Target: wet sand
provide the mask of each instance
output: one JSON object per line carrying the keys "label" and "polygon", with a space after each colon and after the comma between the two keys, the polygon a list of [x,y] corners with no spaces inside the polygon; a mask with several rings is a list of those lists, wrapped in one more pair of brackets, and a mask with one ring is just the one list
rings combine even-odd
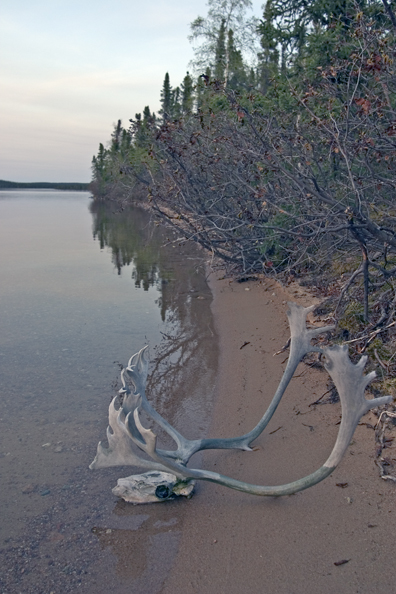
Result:
{"label": "wet sand", "polygon": [[[363,424],[358,427],[344,460],[331,476],[315,487],[288,497],[270,498],[252,496],[201,481],[192,500],[182,503],[183,511],[179,517],[182,534],[176,559],[160,593],[239,594],[243,592],[281,594],[370,594],[388,594],[396,591],[394,565],[396,546],[394,539],[395,511],[395,485],[380,479],[374,460],[375,452],[374,431]],[[211,283],[214,299],[212,306],[220,342],[220,360],[211,436],[227,437],[245,433],[254,426],[270,402],[285,366],[288,352],[274,356],[285,344],[289,335],[286,314],[286,301],[292,299],[303,305],[311,305],[312,299],[300,291],[294,295],[270,281],[238,283],[218,279],[212,274]],[[257,484],[275,485],[292,481],[314,471],[326,460],[336,439],[340,417],[340,404],[309,406],[327,391],[327,373],[300,364],[294,378],[267,429],[256,441],[257,450],[253,452],[220,451],[204,453],[203,464],[205,468]],[[361,422],[375,424],[376,417],[370,412]],[[394,456],[395,450],[391,448],[388,455]]]}

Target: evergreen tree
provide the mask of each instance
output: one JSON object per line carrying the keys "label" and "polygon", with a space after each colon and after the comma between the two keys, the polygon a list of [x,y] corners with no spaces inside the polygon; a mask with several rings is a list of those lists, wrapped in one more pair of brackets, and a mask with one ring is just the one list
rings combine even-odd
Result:
{"label": "evergreen tree", "polygon": [[155,121],[155,113],[151,114],[149,106],[145,106],[143,113],[143,119],[141,113],[135,114],[135,120],[130,122],[133,122],[134,130],[135,146],[145,148],[150,141],[151,137],[151,128]]}
{"label": "evergreen tree", "polygon": [[336,57],[343,58],[349,55],[349,33],[357,10],[369,17],[378,25],[385,28],[391,24],[385,15],[383,4],[378,0],[267,0],[263,17],[258,27],[261,37],[261,45],[263,49],[261,56],[261,69],[266,71],[268,78],[274,75],[279,67],[282,73],[297,74],[302,70],[310,69],[313,74],[318,67],[327,65]]}
{"label": "evergreen tree", "polygon": [[170,78],[168,72],[167,72],[164,79],[163,86],[160,97],[161,109],[160,107],[159,113],[162,118],[162,122],[164,123],[172,117],[172,103],[173,101],[172,88],[170,84]]}
{"label": "evergreen tree", "polygon": [[181,85],[181,102],[182,112],[184,115],[188,115],[192,113],[193,108],[194,96],[193,80],[188,71],[185,76]]}
{"label": "evergreen tree", "polygon": [[128,153],[131,147],[131,143],[132,139],[131,135],[129,131],[123,128],[121,136],[120,148],[120,152],[122,156],[127,156]]}
{"label": "evergreen tree", "polygon": [[225,19],[222,19],[220,27],[218,34],[216,47],[214,69],[214,79],[221,81],[227,81],[228,77],[229,59],[228,52],[226,48],[226,42]]}
{"label": "evergreen tree", "polygon": [[199,16],[190,25],[191,34],[188,39],[193,43],[197,41],[202,43],[194,48],[195,56],[193,62],[194,70],[202,73],[208,65],[212,67],[214,77],[218,80],[228,80],[228,58],[227,47],[228,31],[232,28],[234,35],[234,43],[237,49],[243,52],[249,52],[255,56],[256,54],[258,35],[257,31],[258,21],[255,17],[248,18],[246,15],[247,11],[252,9],[252,0],[208,0],[209,11],[206,18]]}
{"label": "evergreen tree", "polygon": [[254,68],[250,68],[248,78],[248,85],[250,89],[256,88],[257,81],[257,77]]}
{"label": "evergreen tree", "polygon": [[181,116],[182,111],[181,98],[181,91],[179,86],[172,91],[171,113],[171,118],[174,119],[179,119]]}
{"label": "evergreen tree", "polygon": [[228,85],[231,89],[235,90],[247,87],[248,78],[244,66],[241,51],[236,49],[234,41],[234,35],[231,28],[228,32],[228,36],[227,51],[229,63],[228,64],[228,78],[227,76]]}
{"label": "evergreen tree", "polygon": [[143,121],[147,124],[151,123],[154,114],[151,114],[151,112],[149,106],[145,106],[144,110],[143,111]]}
{"label": "evergreen tree", "polygon": [[197,80],[196,91],[196,110],[199,111],[204,105],[205,101],[205,97],[207,93],[208,86],[211,80],[211,71],[209,67],[207,67],[204,74],[200,75]]}
{"label": "evergreen tree", "polygon": [[280,49],[282,46],[283,39],[278,30],[275,23],[276,12],[273,4],[273,0],[267,0],[264,9],[263,19],[260,25],[260,31],[261,35],[260,42],[263,51],[258,54],[259,61],[257,71],[258,86],[261,92],[265,94],[267,92],[273,78],[279,74],[280,66]]}
{"label": "evergreen tree", "polygon": [[112,153],[117,153],[120,149],[120,142],[122,131],[122,124],[121,120],[118,120],[118,121],[114,128],[113,132],[111,136],[111,149]]}
{"label": "evergreen tree", "polygon": [[106,168],[107,166],[108,151],[104,148],[104,144],[100,143],[98,152],[97,156],[94,156],[92,160],[92,172],[93,180],[96,186],[96,192],[99,196],[103,196],[105,192],[105,185],[107,178]]}

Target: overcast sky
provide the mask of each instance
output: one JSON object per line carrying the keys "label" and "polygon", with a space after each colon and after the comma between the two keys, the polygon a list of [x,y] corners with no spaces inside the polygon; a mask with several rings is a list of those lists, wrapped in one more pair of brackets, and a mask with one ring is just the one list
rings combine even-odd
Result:
{"label": "overcast sky", "polygon": [[[0,179],[15,181],[90,181],[91,156],[97,153],[98,145],[109,140],[113,124],[120,118],[125,123],[146,105],[156,112],[159,107],[159,96],[165,73],[169,72],[172,86],[177,86],[182,81],[194,51],[187,38],[191,21],[208,13],[205,0],[1,0],[0,12]],[[252,15],[261,16],[262,0],[255,0]]]}

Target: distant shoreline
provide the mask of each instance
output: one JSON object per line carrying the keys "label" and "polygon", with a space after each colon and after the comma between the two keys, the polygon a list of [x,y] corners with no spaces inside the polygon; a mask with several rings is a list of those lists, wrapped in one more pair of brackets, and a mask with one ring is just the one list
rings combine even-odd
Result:
{"label": "distant shoreline", "polygon": [[59,190],[88,191],[90,185],[89,183],[67,182],[64,183],[60,182],[59,183],[55,182],[15,182],[0,180],[0,190],[25,189],[44,189]]}

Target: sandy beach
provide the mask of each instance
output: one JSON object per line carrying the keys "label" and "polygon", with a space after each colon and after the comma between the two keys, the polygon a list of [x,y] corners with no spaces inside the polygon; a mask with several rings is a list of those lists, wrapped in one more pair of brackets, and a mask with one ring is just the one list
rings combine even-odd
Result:
{"label": "sandy beach", "polygon": [[[375,424],[376,417],[370,412],[363,419],[341,464],[331,476],[315,487],[291,496],[280,498],[256,497],[200,481],[192,501],[182,502],[182,536],[176,561],[162,588],[161,593],[238,594],[242,592],[281,594],[373,594],[388,594],[396,591],[394,564],[395,485],[380,479],[374,460],[375,452],[374,431],[365,424]],[[252,281],[241,283],[218,279],[213,273],[210,282],[214,297],[212,306],[220,344],[220,362],[213,419],[209,435],[219,437],[235,436],[250,430],[262,415],[273,395],[285,366],[288,352],[274,356],[285,344],[289,335],[286,314],[288,300],[292,299],[303,305],[311,305],[312,299],[301,290],[286,291],[273,281]],[[300,364],[293,380],[269,426],[256,442],[255,452],[220,451],[204,453],[202,465],[206,468],[257,484],[275,485],[289,482],[314,471],[326,460],[336,439],[340,417],[340,404],[309,406],[327,391],[327,373]]]}

